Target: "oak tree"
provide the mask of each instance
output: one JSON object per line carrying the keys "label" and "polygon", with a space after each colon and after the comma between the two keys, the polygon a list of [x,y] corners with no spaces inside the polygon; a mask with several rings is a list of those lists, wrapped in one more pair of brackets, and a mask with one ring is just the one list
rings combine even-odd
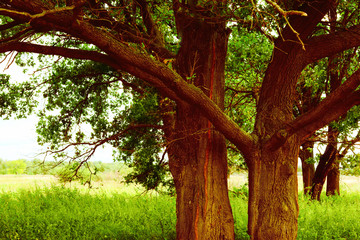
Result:
{"label": "oak tree", "polygon": [[[360,70],[355,70],[341,85],[314,108],[294,119],[293,112],[297,83],[302,70],[308,65],[321,59],[360,45],[360,26],[357,20],[349,22],[345,28],[340,28],[330,34],[318,34],[318,26],[328,26],[325,16],[335,5],[337,1],[274,1],[268,0],[264,3],[251,1],[163,1],[77,1],[5,0],[0,3],[0,13],[2,17],[0,52],[16,51],[53,55],[82,60],[89,60],[102,63],[118,71],[127,73],[146,82],[153,87],[163,96],[173,100],[175,104],[175,113],[163,119],[165,125],[171,127],[164,129],[166,140],[172,143],[168,149],[170,170],[173,176],[177,195],[177,239],[234,239],[233,220],[227,192],[227,169],[225,137],[243,154],[249,169],[249,233],[253,239],[295,239],[297,232],[298,203],[297,196],[297,161],[300,144],[317,130],[346,113],[353,106],[360,103],[360,93],[357,89],[360,83]],[[251,133],[245,131],[224,113],[224,77],[227,43],[230,32],[227,23],[234,21],[251,27],[255,27],[273,40],[274,49],[259,91],[254,129]],[[349,14],[356,14],[358,1],[339,1],[346,6],[342,9]],[[59,38],[58,44],[38,43],[37,39],[42,36],[55,36]],[[166,38],[166,32],[176,28],[177,39]],[[168,28],[159,28],[158,22],[168,19]],[[175,53],[171,46],[178,38],[180,47]],[[93,46],[84,50],[84,43]],[[278,34],[272,33],[275,27]],[[153,11],[164,13],[157,15]]]}

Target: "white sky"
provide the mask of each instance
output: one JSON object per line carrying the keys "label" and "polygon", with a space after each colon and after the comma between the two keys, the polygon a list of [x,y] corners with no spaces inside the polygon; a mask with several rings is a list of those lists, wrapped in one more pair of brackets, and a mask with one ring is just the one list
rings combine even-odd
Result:
{"label": "white sky", "polygon": [[[7,160],[13,160],[22,159],[31,160],[35,158],[43,159],[43,156],[38,154],[45,150],[44,147],[38,145],[36,140],[37,138],[36,130],[37,116],[31,116],[25,119],[13,120],[15,119],[6,120],[0,119],[0,159]],[[29,75],[23,74],[22,69],[13,64],[7,69],[5,70],[7,61],[4,61],[4,63],[0,64],[0,73],[8,74],[11,75],[12,79],[24,79],[29,78]],[[94,161],[112,162],[112,148],[108,146],[104,148],[98,148],[92,159]]]}

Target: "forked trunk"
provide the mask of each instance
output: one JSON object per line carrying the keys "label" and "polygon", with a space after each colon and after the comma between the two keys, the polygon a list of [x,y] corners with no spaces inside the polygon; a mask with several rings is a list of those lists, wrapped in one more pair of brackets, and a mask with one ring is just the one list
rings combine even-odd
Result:
{"label": "forked trunk", "polygon": [[298,204],[297,159],[299,146],[294,139],[289,141],[279,149],[274,151],[263,149],[256,160],[251,162],[257,163],[249,166],[249,184],[250,188],[249,209],[249,233],[253,239],[270,239],[285,240],[296,239],[297,233]]}
{"label": "forked trunk", "polygon": [[[298,46],[284,45],[285,43],[279,40],[275,43],[282,51],[275,51],[272,60],[269,65],[264,78],[257,107],[257,113],[254,131],[256,149],[254,150],[253,159],[246,159],[249,164],[249,192],[249,233],[253,239],[265,240],[269,239],[284,240],[295,240],[297,236],[298,201],[298,191],[297,168],[299,152],[301,141],[296,135],[287,136],[286,126],[293,120],[293,112],[294,96],[297,80],[303,68],[302,55],[302,51]],[[284,86],[284,82],[289,83]]]}

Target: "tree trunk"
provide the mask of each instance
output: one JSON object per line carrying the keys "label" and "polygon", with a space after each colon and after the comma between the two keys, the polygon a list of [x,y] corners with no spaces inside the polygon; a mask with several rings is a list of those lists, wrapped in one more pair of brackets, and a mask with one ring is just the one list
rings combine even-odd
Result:
{"label": "tree trunk", "polygon": [[[331,167],[327,175],[327,187],[326,194],[327,196],[331,195],[340,194],[340,185],[339,187],[340,175],[338,157],[338,153],[333,157],[335,157],[334,162]],[[329,57],[328,71],[330,82],[330,92],[334,92],[338,88],[340,87],[342,80],[339,73],[340,72],[338,63],[341,59],[341,55],[335,55]],[[337,9],[338,3],[334,7],[330,9],[329,13],[330,23],[331,21],[330,28],[330,32],[336,32],[337,13]],[[338,149],[336,144],[338,135],[339,135],[339,131],[329,126],[328,132],[328,136],[330,144],[334,144],[335,148]]]}
{"label": "tree trunk", "polygon": [[[195,107],[183,102],[177,102],[174,129],[170,142],[169,159],[170,170],[174,179],[177,196],[177,239],[234,239],[234,222],[228,194],[227,179],[227,155],[225,138],[213,128],[211,124]],[[192,18],[188,20],[185,16],[177,19],[183,21],[189,21],[189,24],[182,24],[186,28],[180,29],[182,33],[181,47],[176,59],[175,66],[180,75],[188,81],[201,89],[219,106],[223,109],[224,105],[224,72],[228,35],[225,24],[211,24]]]}
{"label": "tree trunk", "polygon": [[299,145],[295,139],[289,139],[287,143],[279,149],[275,151],[269,150],[262,150],[259,155],[259,158],[251,162],[257,162],[249,167],[249,184],[250,188],[249,209],[249,233],[253,239],[296,239],[297,233],[298,201],[297,162],[297,158],[299,149]]}
{"label": "tree trunk", "polygon": [[[231,207],[229,201],[227,183],[227,164],[225,140],[223,136],[216,131],[206,132],[207,120],[195,113],[193,108],[188,105],[177,111],[194,116],[190,122],[188,117],[186,121],[180,121],[186,125],[183,125],[185,131],[190,129],[203,129],[192,133],[187,131],[187,136],[176,142],[176,154],[172,161],[170,166],[173,174],[177,195],[177,239],[234,239],[234,224]],[[177,129],[181,128],[178,125]],[[202,122],[203,126],[200,126]]]}
{"label": "tree trunk", "polygon": [[327,196],[336,195],[340,195],[340,183],[339,185],[340,179],[339,162],[337,158],[337,156],[327,176],[327,183],[326,194]]}
{"label": "tree trunk", "polygon": [[320,160],[315,172],[315,174],[313,180],[313,185],[310,194],[312,199],[315,200],[320,200],[320,196],[326,179],[326,177],[331,168],[331,167],[334,162],[336,158],[337,150],[332,144],[328,144],[326,149],[324,153],[320,158]]}
{"label": "tree trunk", "polygon": [[304,194],[308,194],[309,193],[312,186],[312,181],[314,176],[315,170],[314,164],[313,163],[309,163],[305,162],[310,158],[313,158],[313,151],[314,143],[310,141],[308,141],[303,144],[302,143],[302,148],[299,155],[301,160],[302,166],[302,170],[303,184]]}

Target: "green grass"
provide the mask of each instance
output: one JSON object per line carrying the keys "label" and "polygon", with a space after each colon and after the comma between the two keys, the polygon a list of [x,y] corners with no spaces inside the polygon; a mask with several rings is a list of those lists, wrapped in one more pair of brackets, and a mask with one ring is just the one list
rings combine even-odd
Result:
{"label": "green grass", "polygon": [[299,204],[300,212],[298,222],[299,222],[298,239],[308,240],[309,239],[317,239],[321,240],[330,239],[336,239],[351,240],[360,239],[360,222],[359,218],[360,214],[360,192],[343,192],[341,196],[327,197],[323,195],[320,202],[312,201],[302,196],[300,197]]}
{"label": "green grass", "polygon": [[[26,186],[24,178],[20,178],[22,183],[21,188],[14,182],[5,188],[0,188],[0,239],[114,239],[175,239],[176,212],[175,207],[175,198],[170,196],[155,194],[143,194],[139,191],[133,191],[129,194],[125,192],[120,183],[114,183],[109,187],[104,186],[98,189],[89,189],[78,186],[64,187],[60,185],[48,184],[33,187],[31,180]],[[360,239],[360,192],[343,191],[341,196],[328,198],[323,196],[321,202],[312,202],[300,194],[299,201],[300,209],[298,239],[308,240],[319,239]],[[236,239],[249,239],[246,233],[247,221],[247,201],[242,197],[231,196],[231,201],[235,222]],[[124,188],[131,188],[131,185]]]}
{"label": "green grass", "polygon": [[166,196],[131,196],[124,194],[113,194],[103,193],[93,194],[81,192],[76,189],[71,189],[52,186],[54,187],[32,190],[23,190],[16,192],[0,194],[0,239],[175,239],[175,205],[174,198]]}

